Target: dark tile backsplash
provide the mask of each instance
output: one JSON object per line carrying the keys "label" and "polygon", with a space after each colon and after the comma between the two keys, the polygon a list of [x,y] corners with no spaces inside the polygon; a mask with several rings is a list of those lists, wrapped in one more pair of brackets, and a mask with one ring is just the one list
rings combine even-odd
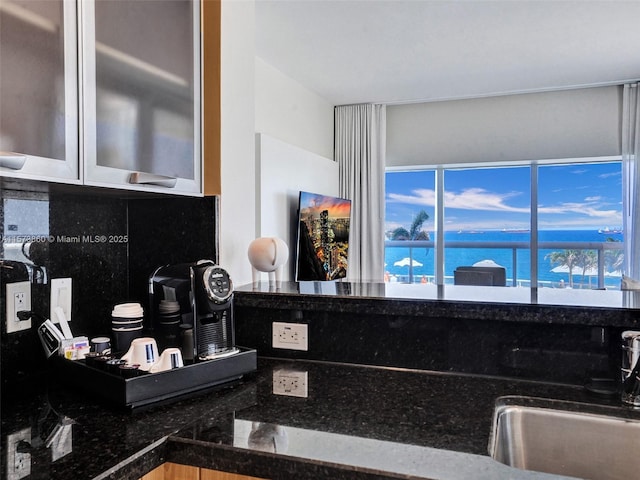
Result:
{"label": "dark tile backsplash", "polygon": [[[572,306],[471,302],[415,298],[384,298],[372,287],[366,293],[360,292],[359,284],[343,284],[338,294],[300,293],[302,284],[285,282],[272,290],[263,282],[238,288],[235,294],[236,339],[239,345],[255,348],[260,356],[363,364],[377,366],[466,373],[584,385],[594,378],[618,379],[620,364],[620,335],[623,329],[637,329],[640,321],[640,311],[633,309],[609,309]],[[272,322],[288,322],[306,324],[308,329],[308,351],[272,348]],[[304,291],[310,292],[309,285],[305,285]]]}
{"label": "dark tile backsplash", "polygon": [[[32,279],[32,310],[49,317],[50,278],[71,277],[73,281],[72,332],[91,336],[108,334],[110,330],[110,313],[114,304],[124,301],[148,302],[148,276],[154,269],[163,264],[195,261],[202,258],[216,259],[216,201],[215,197],[199,198],[121,198],[116,194],[82,188],[66,187],[60,191],[54,186],[29,191],[0,188],[3,243],[1,258],[23,260],[22,247],[37,267],[24,267],[31,262],[3,261],[1,280],[2,315],[0,368],[3,387],[10,384],[28,384],[45,369],[45,355],[35,332],[36,321],[29,331],[6,334],[5,283]],[[4,396],[10,389],[3,389]]]}

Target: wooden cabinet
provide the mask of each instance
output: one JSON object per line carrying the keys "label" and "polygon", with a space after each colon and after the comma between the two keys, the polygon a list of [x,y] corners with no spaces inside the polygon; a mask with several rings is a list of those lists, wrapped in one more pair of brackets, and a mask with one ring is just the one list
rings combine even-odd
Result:
{"label": "wooden cabinet", "polygon": [[220,194],[220,0],[166,0],[135,2],[104,0],[0,0],[0,175],[135,190],[191,195]]}
{"label": "wooden cabinet", "polygon": [[6,176],[42,180],[50,179],[80,184],[78,118],[78,63],[77,10],[75,1],[52,0],[48,1],[0,0],[0,176]]}
{"label": "wooden cabinet", "polygon": [[202,35],[203,97],[202,101],[203,115],[203,182],[205,195],[219,195],[221,191],[221,0],[202,0]]}
{"label": "wooden cabinet", "polygon": [[142,477],[141,480],[265,480],[254,477],[231,473],[171,463],[165,463]]}

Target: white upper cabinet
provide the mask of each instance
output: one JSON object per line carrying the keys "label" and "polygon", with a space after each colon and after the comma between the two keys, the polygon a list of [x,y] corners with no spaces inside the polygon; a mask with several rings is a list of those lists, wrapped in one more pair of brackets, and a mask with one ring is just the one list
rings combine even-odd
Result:
{"label": "white upper cabinet", "polygon": [[0,0],[0,175],[39,180],[188,195],[203,195],[201,128],[202,121],[200,0]]}
{"label": "white upper cabinet", "polygon": [[0,0],[0,175],[40,180],[53,180],[80,184],[78,144],[78,48],[76,3],[59,0]]}
{"label": "white upper cabinet", "polygon": [[200,2],[185,0],[156,0],[134,1],[95,0],[81,2],[83,58],[82,75],[83,95],[85,184],[141,190],[164,191],[185,194],[200,194],[202,190],[201,114],[200,33]]}

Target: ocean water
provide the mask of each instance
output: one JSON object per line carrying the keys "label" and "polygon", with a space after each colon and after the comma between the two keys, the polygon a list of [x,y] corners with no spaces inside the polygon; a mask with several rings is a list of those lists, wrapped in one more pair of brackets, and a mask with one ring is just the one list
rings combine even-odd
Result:
{"label": "ocean water", "polygon": [[[514,273],[512,248],[447,248],[446,243],[452,241],[504,243],[509,242],[530,242],[530,232],[495,231],[445,232],[445,275],[446,283],[453,283],[453,272],[459,266],[468,266],[484,260],[492,260],[499,265],[506,268],[507,284],[511,286]],[[434,249],[415,248],[399,247],[390,247],[385,249],[385,270],[400,281],[408,282],[409,266],[395,266],[394,263],[410,256],[423,266],[413,266],[413,281],[418,283],[423,275],[432,282],[434,274]],[[623,238],[622,233],[601,233],[597,230],[539,230],[539,242],[550,241],[575,242],[604,242],[610,238],[621,242]],[[538,261],[538,280],[542,285],[555,286],[568,285],[569,277],[568,273],[556,273],[551,270],[559,265],[551,263],[550,259],[545,259],[545,255],[559,249],[539,250]],[[530,254],[528,249],[516,249],[517,264],[515,270],[517,285],[530,286]],[[574,286],[597,287],[597,276],[582,278],[580,269],[574,268],[573,273]],[[619,288],[620,276],[605,276],[605,287],[610,288]]]}

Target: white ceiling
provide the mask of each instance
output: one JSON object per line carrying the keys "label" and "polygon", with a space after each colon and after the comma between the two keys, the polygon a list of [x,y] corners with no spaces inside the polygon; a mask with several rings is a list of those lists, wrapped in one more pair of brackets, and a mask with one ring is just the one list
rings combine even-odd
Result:
{"label": "white ceiling", "polygon": [[256,55],[335,105],[367,102],[396,103],[461,98],[572,87],[640,79],[640,0],[545,0],[496,0],[367,0],[256,0]]}

